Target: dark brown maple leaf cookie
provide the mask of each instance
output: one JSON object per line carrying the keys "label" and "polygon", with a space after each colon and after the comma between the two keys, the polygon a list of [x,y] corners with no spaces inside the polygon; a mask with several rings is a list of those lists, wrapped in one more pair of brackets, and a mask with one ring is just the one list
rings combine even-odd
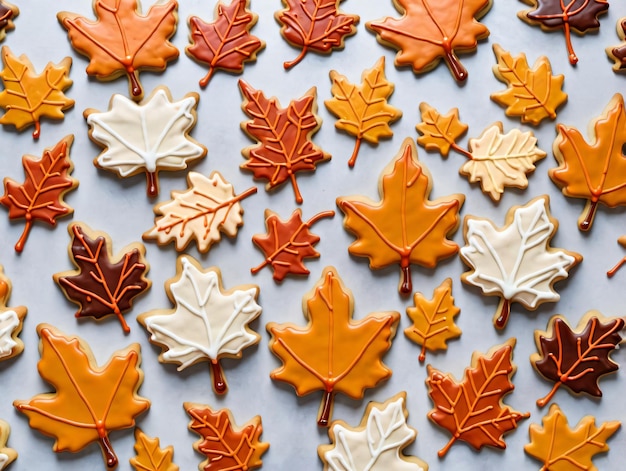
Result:
{"label": "dark brown maple leaf cookie", "polygon": [[13,19],[19,14],[19,10],[17,6],[8,3],[3,0],[0,0],[0,42],[4,39],[6,35],[6,31],[14,29]]}

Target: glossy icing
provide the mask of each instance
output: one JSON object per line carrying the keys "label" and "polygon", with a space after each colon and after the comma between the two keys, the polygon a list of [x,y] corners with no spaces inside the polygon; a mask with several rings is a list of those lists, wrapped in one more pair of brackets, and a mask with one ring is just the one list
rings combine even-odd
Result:
{"label": "glossy icing", "polygon": [[618,36],[621,42],[618,46],[608,46],[605,50],[609,58],[614,61],[613,70],[616,72],[622,73],[626,71],[626,16],[618,19],[616,27]]}
{"label": "glossy icing", "polygon": [[106,365],[101,367],[96,364],[90,348],[83,340],[75,336],[66,336],[49,324],[39,324],[36,329],[40,337],[40,348],[41,358],[38,364],[39,375],[54,388],[55,392],[39,394],[28,400],[14,400],[14,407],[28,417],[30,425],[44,434],[55,438],[54,452],[65,451],[78,452],[94,441],[100,445],[107,469],[114,469],[118,462],[109,438],[109,431],[134,427],[136,416],[146,411],[150,406],[150,401],[138,395],[137,392],[143,380],[143,373],[139,366],[141,357],[139,344],[133,344],[114,353]]}
{"label": "glossy icing", "polygon": [[242,215],[243,211],[240,201],[257,192],[257,187],[252,187],[237,195],[235,194],[233,186],[218,172],[214,170],[209,177],[197,172],[188,172],[187,179],[189,188],[185,191],[172,191],[170,201],[157,204],[154,208],[155,216],[155,226],[143,234],[144,240],[156,240],[158,244],[164,245],[174,240],[177,251],[183,251],[190,242],[195,239],[200,252],[207,252],[213,243],[219,241],[223,232],[230,237],[236,236],[238,229],[243,223]]}
{"label": "glossy icing", "polygon": [[398,291],[405,296],[412,292],[410,265],[415,264],[434,269],[440,260],[455,255],[459,246],[448,238],[460,224],[459,212],[464,200],[464,194],[455,194],[433,200],[428,199],[432,186],[432,179],[426,167],[417,160],[417,148],[412,138],[406,138],[402,144],[400,151],[382,172],[379,181],[380,203],[358,195],[337,198],[337,205],[345,213],[344,228],[357,236],[348,249],[350,254],[369,258],[370,269],[381,269],[393,264],[399,264],[402,274]]}
{"label": "glossy icing", "polygon": [[162,86],[156,88],[149,97],[138,103],[118,94],[112,96],[109,106],[109,110],[104,112],[89,109],[83,112],[90,128],[89,136],[97,144],[106,149],[93,160],[97,167],[115,172],[121,177],[128,177],[146,171],[148,185],[148,195],[153,197],[158,195],[158,186],[157,173],[162,170],[174,171],[187,169],[188,164],[204,157],[207,152],[207,148],[192,138],[189,134],[195,125],[197,117],[196,109],[199,98],[197,93],[189,93],[181,100],[173,101],[169,88]]}
{"label": "glossy icing", "polygon": [[558,222],[549,214],[549,199],[546,195],[535,198],[525,205],[512,207],[507,213],[505,225],[499,229],[491,220],[466,215],[464,226],[464,236],[467,245],[460,250],[460,258],[472,269],[462,274],[462,281],[480,288],[485,296],[500,296],[501,300],[494,318],[494,325],[498,328],[504,328],[508,319],[511,302],[518,302],[528,309],[533,310],[545,302],[556,302],[561,298],[553,287],[556,282],[569,277],[569,270],[583,260],[581,255],[567,250],[552,248],[549,244],[558,227]]}
{"label": "glossy icing", "polygon": [[404,16],[397,18],[388,17],[366,23],[367,28],[373,31],[382,44],[399,50],[395,59],[396,66],[411,66],[416,74],[432,70],[443,58],[457,82],[464,81],[467,77],[467,71],[459,60],[456,54],[474,51],[477,47],[477,41],[486,38],[489,34],[487,27],[477,21],[491,8],[492,0],[393,0],[394,7]]}
{"label": "glossy icing", "polygon": [[415,440],[417,433],[413,428],[407,425],[406,392],[402,392],[382,403],[370,402],[358,427],[352,427],[341,421],[334,421],[329,428],[328,433],[331,441],[331,445],[322,445],[318,447],[318,453],[324,465],[324,471],[359,471],[382,470],[407,471],[428,471],[428,465],[417,457],[404,455],[402,450]]}
{"label": "glossy icing", "polygon": [[23,342],[18,338],[23,326],[23,321],[27,313],[26,307],[21,306],[10,308],[7,305],[11,292],[11,281],[4,275],[2,267],[0,265],[0,361],[8,359],[20,354],[23,350],[24,346]]}
{"label": "glossy icing", "polygon": [[174,449],[171,445],[163,449],[160,448],[159,439],[148,437],[139,427],[135,427],[135,442],[134,449],[137,455],[129,460],[135,471],[179,471],[179,467],[172,462]]}
{"label": "glossy icing", "polygon": [[130,95],[135,99],[141,99],[144,93],[138,77],[140,70],[148,70],[161,71],[165,69],[167,62],[177,58],[179,54],[178,50],[169,40],[174,34],[178,20],[177,11],[178,3],[174,0],[156,3],[142,16],[138,0],[93,0],[93,9],[98,20],[92,21],[78,14],[64,11],[57,14],[57,18],[68,32],[68,37],[73,47],[80,53],[90,58],[90,62],[86,70],[87,74],[102,80],[112,80],[124,74],[128,75]]}
{"label": "glossy icing", "polygon": [[326,267],[314,289],[303,297],[303,312],[309,323],[303,328],[291,323],[279,324],[271,322],[266,327],[271,336],[269,348],[284,364],[269,374],[272,379],[287,382],[294,387],[299,397],[320,390],[324,392],[317,425],[328,426],[336,393],[342,393],[354,399],[362,399],[366,389],[374,387],[391,376],[391,370],[382,363],[382,357],[390,347],[400,316],[396,311],[372,313],[356,321],[352,319],[354,304],[352,293],[344,285],[334,267]]}
{"label": "glossy icing", "polygon": [[243,349],[258,343],[261,336],[250,328],[249,324],[261,314],[261,307],[256,302],[260,289],[255,285],[240,285],[226,291],[222,285],[220,269],[214,267],[203,269],[197,261],[189,256],[180,256],[177,263],[177,276],[167,281],[166,289],[169,299],[176,305],[174,310],[158,309],[139,315],[138,320],[151,334],[150,341],[162,347],[163,351],[158,358],[162,362],[179,364],[178,371],[182,370],[195,363],[206,361],[211,364],[213,374],[214,390],[221,394],[226,393],[226,385],[219,363],[221,357],[241,358]]}

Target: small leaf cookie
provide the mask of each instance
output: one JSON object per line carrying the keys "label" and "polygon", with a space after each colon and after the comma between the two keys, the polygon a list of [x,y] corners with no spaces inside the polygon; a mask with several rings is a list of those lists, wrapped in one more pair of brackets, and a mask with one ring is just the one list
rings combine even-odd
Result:
{"label": "small leaf cookie", "polygon": [[506,90],[495,92],[490,95],[491,99],[506,109],[505,114],[509,116],[520,117],[522,123],[538,126],[543,119],[555,119],[557,110],[567,101],[568,95],[562,91],[564,75],[552,75],[550,62],[546,56],[539,57],[531,70],[529,66],[524,52],[515,57],[495,43],[493,48],[498,64],[492,68],[496,78],[509,86]]}
{"label": "small leaf cookie", "polygon": [[85,341],[75,336],[67,336],[49,324],[39,324],[36,329],[40,337],[40,359],[38,365],[40,376],[54,388],[54,392],[38,394],[29,400],[15,400],[13,404],[17,410],[27,416],[31,427],[54,439],[53,452],[67,451],[76,453],[95,441],[100,445],[107,470],[114,470],[119,462],[109,438],[109,432],[134,427],[136,417],[150,408],[150,401],[136,394],[143,381],[143,372],[139,367],[141,359],[140,345],[136,343],[115,352],[105,366],[97,365],[91,350]]}
{"label": "small leaf cookie", "polygon": [[160,449],[159,439],[148,437],[139,427],[135,427],[135,443],[134,448],[137,455],[129,460],[135,471],[179,471],[179,467],[172,462],[174,450],[172,446],[169,446],[164,449]]}
{"label": "small leaf cookie", "polygon": [[118,255],[113,256],[111,238],[105,233],[92,230],[84,224],[76,222],[69,225],[68,230],[71,240],[68,250],[71,260],[77,269],[54,274],[53,278],[68,299],[81,307],[74,315],[78,318],[91,317],[98,321],[112,315],[117,317],[125,333],[131,332],[125,320],[122,314],[131,309],[134,298],[146,292],[151,287],[151,281],[144,276],[150,268],[145,258],[145,247],[140,243],[134,243],[125,247]]}
{"label": "small leaf cookie", "polygon": [[400,392],[383,403],[369,402],[359,426],[353,427],[340,420],[332,422],[327,432],[332,444],[318,446],[318,454],[324,465],[324,471],[331,471],[348,469],[348,462],[351,470],[386,470],[409,471],[428,471],[428,465],[417,457],[404,455],[403,450],[415,440],[418,432],[407,424],[408,412],[406,408],[406,392]]}
{"label": "small leaf cookie", "polygon": [[455,194],[435,200],[428,200],[432,185],[432,180],[425,166],[417,160],[417,150],[414,141],[406,137],[399,152],[383,171],[379,181],[380,203],[358,195],[337,198],[337,204],[344,214],[344,227],[356,236],[356,240],[348,248],[350,254],[369,258],[370,269],[380,269],[395,264],[399,264],[402,274],[398,289],[401,294],[407,295],[412,292],[410,265],[415,264],[429,268],[435,268],[439,260],[455,255],[458,251],[458,245],[447,238],[460,225],[459,212],[464,200],[464,194]]}
{"label": "small leaf cookie", "polygon": [[584,416],[573,429],[569,426],[567,417],[563,413],[557,404],[552,404],[548,414],[542,418],[542,426],[532,423],[529,428],[530,443],[524,445],[524,452],[543,463],[542,469],[553,471],[569,471],[573,469],[592,471],[598,471],[592,460],[595,455],[610,450],[606,442],[620,427],[620,421],[609,421],[596,426],[594,416]]}
{"label": "small leaf cookie", "polygon": [[392,137],[393,133],[389,124],[399,119],[402,115],[402,111],[388,104],[387,100],[394,91],[394,85],[386,80],[384,71],[385,59],[383,55],[377,62],[372,69],[366,70],[362,73],[362,83],[358,85],[350,83],[346,77],[333,70],[330,73],[332,98],[323,102],[328,110],[338,117],[335,127],[356,137],[355,147],[348,163],[349,167],[354,167],[362,139],[376,145],[380,138]]}
{"label": "small leaf cookie", "polygon": [[621,331],[624,327],[624,318],[606,318],[597,311],[589,311],[581,319],[576,329],[571,328],[564,316],[553,316],[549,321],[547,331],[535,331],[535,340],[539,353],[532,354],[529,361],[542,377],[555,383],[551,391],[544,397],[536,401],[539,407],[545,406],[552,398],[561,385],[565,386],[575,393],[586,393],[592,396],[601,397],[602,393],[597,383],[600,377],[618,370],[618,366],[609,356],[622,340]]}
{"label": "small leaf cookie", "polygon": [[155,216],[155,226],[143,234],[143,240],[156,240],[159,245],[165,245],[170,242],[174,242],[177,251],[183,251],[190,242],[195,239],[197,243],[199,251],[203,253],[208,252],[213,243],[219,241],[223,232],[230,237],[235,237],[239,228],[243,223],[242,215],[243,211],[240,201],[255,193],[258,188],[252,187],[237,195],[234,191],[232,184],[225,180],[219,172],[213,171],[209,177],[197,172],[189,172],[187,176],[188,187],[187,191],[171,191],[171,201],[159,203],[154,207]]}
{"label": "small leaf cookie", "polygon": [[22,341],[18,336],[22,329],[24,319],[27,313],[27,308],[23,306],[12,307],[8,307],[7,303],[10,297],[12,287],[9,278],[4,274],[2,266],[0,266],[0,361],[7,360],[20,354],[24,350],[24,345]]}
{"label": "small leaf cookie", "polygon": [[226,394],[227,386],[220,363],[221,358],[241,358],[243,349],[258,343],[261,337],[248,325],[261,314],[261,308],[257,303],[260,288],[255,285],[240,285],[229,290],[223,289],[220,269],[213,267],[204,270],[197,261],[189,256],[179,256],[177,264],[177,275],[166,282],[166,290],[168,297],[175,305],[175,310],[158,309],[141,314],[137,319],[150,334],[150,341],[162,347],[162,352],[159,357],[160,362],[178,364],[180,371],[194,364],[205,361],[210,365],[214,391],[219,394]]}
{"label": "small leaf cookie", "polygon": [[0,93],[0,106],[7,111],[0,118],[0,124],[7,125],[13,125],[19,131],[34,124],[33,138],[39,139],[41,130],[40,121],[42,117],[59,120],[64,120],[64,111],[74,106],[74,100],[67,98],[63,92],[73,84],[69,76],[72,61],[70,57],[66,57],[57,65],[48,63],[41,74],[37,74],[33,65],[25,54],[16,58],[7,46],[3,46],[0,53],[4,67],[0,74],[5,89]]}
{"label": "small leaf cookie", "polygon": [[609,58],[614,61],[613,70],[620,73],[626,72],[626,16],[617,20],[617,34],[621,42],[619,45],[607,47],[605,50]]}
{"label": "small leaf cookie", "polygon": [[7,31],[14,29],[14,25],[13,20],[19,14],[19,10],[17,6],[11,4],[3,0],[0,0],[0,41],[4,40]]}
{"label": "small leaf cookie", "polygon": [[192,445],[197,452],[204,455],[207,459],[198,466],[199,471],[220,470],[252,470],[262,467],[261,456],[267,451],[270,445],[261,441],[262,428],[261,417],[257,415],[241,427],[237,426],[229,409],[212,410],[208,405],[185,402],[183,405],[186,412],[191,418],[188,429],[202,437]]}
{"label": "small leaf cookie", "polygon": [[549,197],[545,195],[532,199],[527,205],[511,207],[507,213],[505,225],[499,228],[488,219],[466,216],[464,222],[464,234],[466,245],[460,249],[460,258],[471,270],[463,273],[461,279],[465,283],[479,287],[485,296],[500,296],[500,302],[493,319],[495,328],[503,329],[508,321],[512,302],[520,302],[526,309],[534,310],[542,303],[559,301],[560,295],[552,288],[555,283],[570,276],[568,271],[583,260],[580,254],[562,249],[553,248],[549,244],[558,227],[558,221],[549,214]]}
{"label": "small leaf cookie", "polygon": [[4,420],[0,420],[0,471],[6,469],[11,463],[17,459],[18,453],[13,449],[8,447],[7,443],[10,433],[10,427],[8,423]]}

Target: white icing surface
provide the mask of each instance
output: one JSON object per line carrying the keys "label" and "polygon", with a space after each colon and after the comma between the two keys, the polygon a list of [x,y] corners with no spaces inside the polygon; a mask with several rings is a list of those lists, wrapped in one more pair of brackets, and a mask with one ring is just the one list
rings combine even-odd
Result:
{"label": "white icing surface", "polygon": [[10,459],[9,456],[3,453],[0,453],[0,470],[4,470],[9,463]]}
{"label": "white icing surface", "polygon": [[1,358],[11,355],[13,348],[18,344],[13,340],[12,336],[15,330],[19,327],[20,323],[19,319],[15,311],[9,310],[0,314],[0,358]]}

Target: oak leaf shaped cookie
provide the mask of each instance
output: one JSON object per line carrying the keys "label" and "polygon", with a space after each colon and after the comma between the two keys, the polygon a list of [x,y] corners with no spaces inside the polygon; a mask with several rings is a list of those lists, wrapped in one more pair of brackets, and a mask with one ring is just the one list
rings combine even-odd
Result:
{"label": "oak leaf shaped cookie", "polygon": [[380,202],[375,202],[361,196],[337,197],[337,205],[345,213],[344,224],[345,228],[356,236],[356,241],[349,246],[349,253],[356,256],[369,257],[370,269],[380,269],[393,264],[399,264],[402,272],[399,288],[400,293],[407,294],[412,292],[410,264],[417,264],[429,268],[434,268],[440,259],[452,256],[458,252],[458,245],[447,238],[459,225],[459,211],[464,201],[464,194],[455,194],[432,201],[428,200],[432,184],[432,180],[426,168],[418,162],[416,146],[412,139],[406,138],[403,143],[400,152],[383,171],[379,183],[379,191],[382,198]]}
{"label": "oak leaf shaped cookie", "polygon": [[196,109],[199,97],[196,93],[189,93],[179,101],[173,101],[169,89],[165,87],[157,87],[151,95],[140,103],[136,103],[117,93],[111,99],[108,111],[102,112],[89,108],[83,113],[90,128],[89,136],[97,144],[104,147],[104,151],[93,160],[96,167],[116,172],[120,177],[127,177],[146,172],[148,196],[158,196],[158,171],[163,170],[173,171],[186,169],[189,163],[203,158],[207,152],[207,148],[189,136],[196,122]]}
{"label": "oak leaf shaped cookie", "polygon": [[267,180],[266,190],[271,190],[289,180],[292,184],[297,204],[303,200],[296,181],[296,173],[302,171],[314,171],[318,163],[328,160],[332,157],[315,145],[311,140],[312,135],[317,132],[321,125],[321,120],[316,114],[316,87],[311,88],[301,97],[291,101],[286,108],[282,108],[276,97],[266,98],[263,92],[254,89],[243,80],[239,80],[239,86],[244,99],[242,109],[252,119],[241,123],[241,127],[248,136],[259,143],[255,146],[251,146],[243,149],[242,154],[248,161],[241,165],[242,169],[253,172],[255,178]]}
{"label": "oak leaf shaped cookie", "polygon": [[626,16],[617,20],[617,34],[621,42],[619,45],[607,47],[605,50],[609,58],[614,61],[613,70],[621,73],[626,71]]}
{"label": "oak leaf shaped cookie", "polygon": [[343,49],[345,38],[356,33],[356,25],[359,21],[359,16],[345,13],[339,10],[339,4],[341,0],[282,0],[285,9],[276,12],[275,18],[281,25],[281,35],[292,45],[302,50],[296,59],[284,63],[284,68],[288,69],[299,63],[309,50],[320,53],[330,54],[335,49]]}
{"label": "oak leaf shaped cookie", "polygon": [[14,357],[20,354],[24,348],[24,344],[18,336],[23,328],[23,321],[27,313],[27,308],[23,306],[12,307],[8,307],[7,304],[10,297],[12,287],[9,278],[4,274],[2,266],[0,266],[0,361],[6,360]]}
{"label": "oak leaf shaped cookie", "polygon": [[172,446],[169,446],[164,449],[160,449],[159,439],[148,437],[138,426],[135,430],[135,443],[134,448],[137,455],[129,460],[135,471],[179,471],[179,467],[172,462],[174,450]]}
{"label": "oak leaf shaped cookie", "polygon": [[564,75],[552,75],[550,62],[546,56],[539,57],[531,70],[524,53],[514,57],[495,43],[493,48],[498,64],[493,67],[493,72],[497,79],[509,85],[506,90],[495,92],[490,95],[491,99],[501,106],[505,107],[507,116],[520,117],[522,123],[535,125],[539,125],[544,118],[555,119],[557,110],[567,101],[567,94],[562,91]]}
{"label": "oak leaf shaped cookie", "polygon": [[310,273],[304,264],[304,258],[319,258],[319,253],[314,249],[314,245],[321,239],[309,230],[313,224],[323,217],[334,217],[334,211],[326,211],[318,213],[306,222],[302,222],[302,211],[298,208],[292,214],[288,220],[284,221],[280,219],[278,215],[269,209],[265,210],[265,222],[268,234],[257,234],[252,237],[253,243],[262,250],[266,258],[261,264],[251,269],[251,273],[256,273],[269,264],[274,272],[273,279],[278,282],[282,281],[287,274],[306,275]]}
{"label": "oak leaf shaped cookie", "polygon": [[426,350],[447,350],[447,341],[461,336],[461,331],[455,323],[454,319],[460,313],[460,309],[454,304],[454,299],[452,295],[452,280],[448,278],[434,290],[432,299],[428,300],[420,293],[414,293],[414,307],[407,308],[407,313],[413,324],[404,330],[405,336],[422,347],[419,357],[420,363],[425,360]]}
{"label": "oak leaf shaped cookie", "polygon": [[220,1],[216,4],[215,13],[215,21],[208,23],[196,16],[189,17],[190,37],[191,45],[187,46],[185,51],[192,59],[208,65],[209,71],[199,82],[202,87],[206,87],[216,70],[225,70],[232,73],[243,73],[245,62],[255,61],[258,52],[265,47],[265,42],[249,33],[251,29],[256,23],[259,16],[248,10],[250,0],[233,0],[227,5]]}
{"label": "oak leaf shaped cookie", "polygon": [[179,372],[193,364],[205,361],[209,362],[213,379],[213,387],[216,393],[225,394],[227,387],[220,364],[221,357],[241,358],[243,349],[258,343],[261,337],[248,325],[261,314],[261,307],[256,303],[260,289],[255,285],[240,285],[229,290],[223,289],[220,269],[213,267],[204,270],[196,260],[188,256],[180,256],[177,263],[177,276],[168,280],[166,284],[166,293],[175,306],[173,310],[159,309],[141,314],[137,319],[151,334],[150,341],[161,346],[163,350],[159,357],[162,362],[179,364]]}
{"label": "oak leaf shaped cookie", "polygon": [[454,141],[465,132],[467,127],[458,120],[458,110],[454,109],[444,116],[425,103],[421,103],[420,108],[424,122],[417,125],[418,131],[424,134],[416,140],[428,150],[439,150],[444,157],[451,149],[466,157],[467,161],[460,167],[459,174],[467,176],[470,182],[479,182],[483,192],[488,194],[494,201],[499,201],[506,187],[513,187],[524,189],[528,186],[527,174],[535,169],[535,162],[545,157],[546,153],[537,147],[537,140],[531,131],[523,132],[516,128],[504,134],[502,123],[497,122],[486,128],[480,136],[469,140],[469,150],[465,150]]}
{"label": "oak leaf shaped cookie", "polygon": [[622,148],[626,143],[626,114],[622,94],[615,94],[606,107],[602,115],[594,119],[590,124],[591,143],[588,143],[578,129],[561,124],[557,125],[557,136],[553,144],[553,153],[560,166],[549,170],[549,175],[553,182],[561,189],[563,194],[568,197],[585,199],[587,203],[578,221],[579,230],[590,231],[599,202],[611,208],[621,205],[626,205],[626,157]]}
{"label": "oak leaf shaped cookie", "polygon": [[463,282],[479,287],[486,296],[500,296],[500,302],[494,317],[494,326],[502,330],[508,321],[512,302],[520,302],[526,309],[535,310],[541,303],[558,301],[560,297],[553,287],[556,282],[569,277],[569,270],[582,261],[582,256],[577,253],[551,247],[550,242],[558,227],[558,222],[549,213],[549,196],[539,196],[523,206],[511,207],[507,213],[505,226],[498,228],[488,219],[466,216],[464,223],[464,233],[466,244],[460,251],[460,258],[470,267],[470,271],[464,272],[461,278]]}
{"label": "oak leaf shaped cookie", "polygon": [[41,159],[25,155],[22,160],[25,176],[24,184],[20,184],[6,176],[4,180],[5,193],[0,199],[0,203],[9,209],[9,219],[26,219],[24,230],[14,249],[20,253],[23,249],[33,223],[37,220],[45,222],[52,226],[56,226],[56,219],[63,216],[72,215],[73,209],[63,199],[66,193],[76,188],[80,182],[70,176],[73,169],[73,163],[69,155],[69,150],[73,142],[73,135],[69,135],[59,141],[53,148],[45,149]]}
{"label": "oak leaf shaped cookie", "polygon": [[391,370],[383,364],[381,358],[390,347],[400,316],[396,311],[372,313],[357,321],[352,319],[354,304],[352,293],[346,288],[333,267],[326,267],[315,287],[303,299],[303,311],[309,325],[300,327],[290,323],[283,324],[269,323],[266,328],[271,335],[269,346],[271,350],[283,363],[281,367],[271,372],[271,378],[291,384],[295,389],[297,396],[303,396],[322,389],[324,395],[318,418],[318,425],[327,427],[331,416],[335,393],[342,393],[354,399],[362,399],[366,388],[371,388],[391,376]]}
{"label": "oak leaf shaped cookie", "polygon": [[429,419],[452,434],[451,440],[437,453],[442,458],[457,440],[465,441],[477,451],[486,445],[502,448],[507,448],[502,435],[517,428],[518,422],[529,417],[530,413],[523,413],[513,410],[502,402],[504,396],[513,391],[514,387],[511,380],[516,368],[512,363],[512,354],[516,339],[511,339],[503,344],[493,348],[485,355],[477,352],[473,354],[470,367],[465,370],[462,382],[457,382],[452,375],[443,373],[428,364],[428,377],[426,381],[434,408],[428,414]]}
{"label": "oak leaf shaped cookie", "polygon": [[6,37],[6,32],[15,28],[13,20],[19,13],[19,10],[17,6],[11,4],[3,0],[0,0],[0,42]]}
{"label": "oak leaf shaped cookie", "polygon": [[31,427],[48,436],[55,437],[54,452],[78,452],[94,441],[100,445],[107,470],[116,468],[118,461],[109,438],[109,432],[134,427],[135,417],[144,412],[150,407],[150,401],[136,394],[143,380],[143,373],[139,366],[141,357],[139,344],[133,344],[126,348],[115,352],[105,366],[98,366],[89,347],[85,341],[75,336],[66,336],[51,325],[39,324],[36,329],[40,337],[41,358],[38,364],[39,375],[54,387],[55,392],[38,394],[29,400],[14,400],[13,405],[28,417]]}
{"label": "oak leaf shaped cookie", "polygon": [[144,16],[141,12],[138,0],[93,0],[93,9],[98,20],[92,21],[78,14],[64,11],[57,14],[58,20],[68,32],[68,38],[76,51],[88,57],[90,61],[86,70],[87,74],[101,80],[112,80],[126,74],[129,80],[129,90],[133,99],[140,100],[143,95],[143,89],[139,80],[139,70],[161,71],[165,69],[167,62],[177,58],[180,52],[169,40],[175,32],[178,20],[177,11],[178,3],[174,0],[155,3]]}
{"label": "oak leaf shaped cookie", "polygon": [[26,55],[15,57],[7,46],[3,46],[0,53],[4,67],[0,74],[5,89],[0,93],[0,106],[7,111],[0,118],[0,124],[6,125],[11,124],[19,131],[31,125],[35,127],[32,135],[36,140],[40,135],[40,121],[43,117],[59,120],[64,120],[64,111],[74,106],[74,100],[65,97],[64,91],[72,85],[72,80],[68,77],[72,62],[71,57],[66,57],[57,65],[48,63],[41,74],[37,74],[33,65]]}
{"label": "oak leaf shaped cookie", "polygon": [[270,444],[259,441],[263,430],[260,416],[256,416],[241,427],[236,426],[231,412],[227,409],[222,409],[215,411],[206,405],[185,402],[184,407],[191,419],[188,429],[200,435],[201,439],[194,443],[193,447],[199,453],[205,455],[207,459],[200,464],[198,469],[202,471],[216,471],[221,470],[244,471],[260,468],[262,464],[261,456],[268,450]]}
{"label": "oak leaf shaped cookie", "polygon": [[4,420],[0,420],[0,470],[3,470],[7,468],[9,464],[16,460],[19,454],[13,449],[8,447],[7,443],[10,433],[10,427],[8,423]]}
{"label": "oak leaf shaped cookie", "polygon": [[157,204],[154,208],[155,216],[155,226],[143,234],[143,240],[156,240],[158,244],[164,245],[173,240],[177,251],[183,251],[190,242],[195,239],[200,252],[204,253],[208,251],[213,243],[221,239],[220,231],[231,237],[236,236],[238,229],[243,223],[242,215],[243,211],[240,201],[257,192],[256,187],[252,187],[237,195],[235,194],[233,186],[223,178],[216,170],[208,177],[196,172],[189,172],[187,178],[189,188],[185,191],[172,191],[170,201]]}
{"label": "oak leaf shaped cookie", "polygon": [[359,427],[352,427],[342,421],[333,421],[328,432],[332,444],[318,446],[318,454],[324,465],[324,471],[361,470],[428,471],[428,465],[417,457],[404,455],[402,450],[415,440],[417,432],[407,424],[406,393],[402,391],[383,403],[369,402]]}
{"label": "oak leaf shaped cookie", "polygon": [[607,452],[609,448],[606,442],[620,428],[620,421],[603,422],[599,427],[596,426],[594,416],[584,416],[573,429],[569,426],[567,418],[562,412],[558,405],[552,404],[548,414],[541,419],[543,427],[532,423],[529,428],[530,443],[524,445],[524,452],[543,463],[542,469],[553,471],[569,471],[573,469],[583,469],[589,471],[598,471],[592,460],[597,453]]}
{"label": "oak leaf shaped cookie", "polygon": [[529,24],[540,26],[543,31],[563,30],[565,37],[570,62],[573,66],[579,61],[575,53],[571,41],[571,31],[583,36],[586,32],[597,30],[600,26],[598,16],[607,12],[609,5],[608,0],[520,0],[532,7],[532,9],[518,12],[518,17]]}
{"label": "oak leaf shaped cookie", "polygon": [[464,81],[469,74],[455,54],[473,51],[477,48],[477,41],[484,39],[489,35],[489,29],[478,21],[491,7],[491,0],[394,0],[394,6],[403,16],[398,19],[390,17],[366,23],[367,28],[373,31],[382,44],[399,50],[395,59],[395,66],[411,66],[415,73],[424,73],[436,67],[440,60],[444,59],[454,78],[459,82]]}
{"label": "oak leaf shaped cookie", "polygon": [[609,356],[622,340],[620,332],[624,326],[624,319],[620,318],[607,319],[596,311],[588,311],[580,321],[576,329],[571,329],[563,316],[554,316],[549,320],[547,332],[535,331],[535,340],[539,353],[531,354],[530,361],[542,377],[555,383],[551,391],[536,402],[540,408],[546,405],[562,385],[576,393],[584,392],[592,396],[599,397],[603,396],[598,384],[599,377],[618,371],[618,366]]}
{"label": "oak leaf shaped cookie", "polygon": [[126,334],[131,331],[124,319],[123,314],[131,308],[135,297],[146,292],[151,287],[151,281],[144,276],[150,268],[145,258],[145,247],[140,243],[134,243],[125,247],[117,256],[113,257],[111,238],[105,233],[92,230],[82,223],[72,223],[67,227],[71,238],[69,254],[76,269],[54,274],[53,278],[69,300],[81,306],[74,316],[78,318],[92,317],[97,321],[115,314]]}
{"label": "oak leaf shaped cookie", "polygon": [[383,56],[377,62],[372,69],[365,70],[362,75],[362,83],[358,85],[350,83],[346,77],[335,71],[330,71],[330,78],[332,82],[331,92],[334,97],[325,101],[325,107],[340,119],[335,122],[335,127],[356,137],[356,143],[351,157],[348,163],[350,167],[354,166],[362,139],[377,145],[379,138],[391,137],[393,133],[389,124],[403,116],[400,110],[388,104],[387,100],[394,91],[394,85],[386,80],[384,72],[385,61]]}

